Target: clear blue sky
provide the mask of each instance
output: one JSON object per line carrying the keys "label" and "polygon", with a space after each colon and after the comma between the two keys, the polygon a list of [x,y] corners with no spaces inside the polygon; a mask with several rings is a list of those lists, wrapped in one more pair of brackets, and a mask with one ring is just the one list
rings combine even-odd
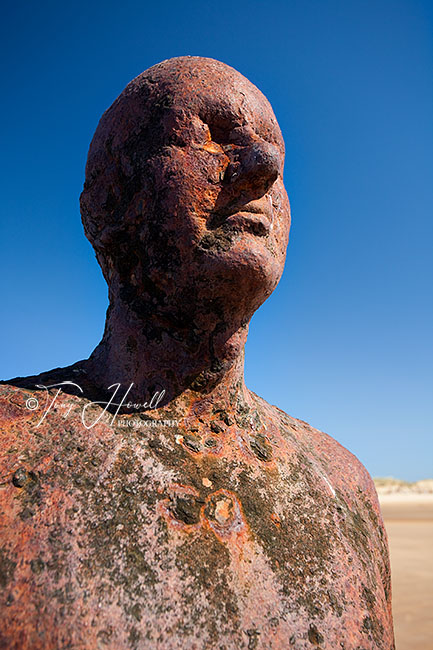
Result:
{"label": "clear blue sky", "polygon": [[80,223],[78,199],[82,186],[87,149],[100,115],[134,76],[162,59],[187,54],[214,57],[232,65],[256,84],[270,99],[283,131],[287,148],[285,180],[292,206],[293,224],[285,272],[278,289],[253,318],[247,350],[246,377],[248,386],[272,403],[334,436],[362,460],[373,475],[393,475],[410,481],[433,475],[432,407],[433,151],[433,4],[416,0],[398,0],[257,2],[242,0],[238,3],[101,1],[88,3],[78,2],[7,3],[2,13],[1,37],[2,101],[0,105],[2,138],[1,263],[2,300],[0,378],[31,374],[88,357],[102,335],[107,299],[106,286]]}

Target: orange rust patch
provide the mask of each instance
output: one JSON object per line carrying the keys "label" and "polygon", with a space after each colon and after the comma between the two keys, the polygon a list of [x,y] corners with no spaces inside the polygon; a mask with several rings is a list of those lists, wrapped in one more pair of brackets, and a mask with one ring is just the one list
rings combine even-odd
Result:
{"label": "orange rust patch", "polygon": [[280,519],[276,513],[272,513],[270,517],[272,521],[277,527],[281,527],[281,523]]}

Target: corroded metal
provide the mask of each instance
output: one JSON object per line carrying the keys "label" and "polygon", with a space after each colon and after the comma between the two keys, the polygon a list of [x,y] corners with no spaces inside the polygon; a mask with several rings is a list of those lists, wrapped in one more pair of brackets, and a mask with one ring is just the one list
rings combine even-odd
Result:
{"label": "corroded metal", "polygon": [[[282,181],[283,141],[269,104],[254,86],[229,67],[207,59],[185,57],[161,63],[134,80],[104,115],[91,146],[82,201],[83,221],[110,286],[110,306],[104,338],[89,360],[0,386],[1,468],[0,647],[17,649],[98,648],[125,649],[250,648],[393,649],[393,638],[387,541],[372,479],[359,461],[332,438],[289,416],[248,390],[243,381],[243,351],[249,318],[277,284],[283,268],[291,217]],[[106,405],[109,386],[115,382],[131,389],[121,409]],[[161,387],[166,391],[156,409],[141,405]],[[43,389],[67,381],[77,384]]]}

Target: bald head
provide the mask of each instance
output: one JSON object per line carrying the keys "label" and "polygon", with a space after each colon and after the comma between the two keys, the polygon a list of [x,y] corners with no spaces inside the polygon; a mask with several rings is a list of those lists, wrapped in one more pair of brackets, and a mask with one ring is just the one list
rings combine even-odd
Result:
{"label": "bald head", "polygon": [[200,57],[178,57],[155,65],[131,81],[100,120],[89,150],[85,184],[81,199],[82,218],[86,234],[94,247],[108,283],[131,284],[131,277],[146,276],[146,283],[157,284],[161,291],[169,292],[170,274],[177,272],[177,289],[183,285],[181,267],[202,274],[216,267],[243,267],[248,247],[262,278],[269,276],[266,289],[268,295],[281,275],[289,229],[289,206],[282,182],[284,145],[280,130],[269,102],[257,88],[233,68],[214,60]]}

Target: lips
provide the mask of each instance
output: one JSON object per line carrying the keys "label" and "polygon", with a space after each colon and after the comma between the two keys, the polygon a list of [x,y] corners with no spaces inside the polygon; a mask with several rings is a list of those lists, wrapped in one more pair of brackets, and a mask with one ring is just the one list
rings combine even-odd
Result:
{"label": "lips", "polygon": [[260,236],[268,235],[272,228],[272,222],[273,210],[271,201],[269,197],[265,196],[260,199],[252,201],[242,205],[238,204],[229,206],[215,214],[212,220],[214,228],[219,226],[248,231]]}
{"label": "lips", "polygon": [[228,217],[223,224],[233,229],[245,230],[257,235],[262,236],[266,235],[270,232],[271,224],[265,215],[246,211],[242,211]]}

